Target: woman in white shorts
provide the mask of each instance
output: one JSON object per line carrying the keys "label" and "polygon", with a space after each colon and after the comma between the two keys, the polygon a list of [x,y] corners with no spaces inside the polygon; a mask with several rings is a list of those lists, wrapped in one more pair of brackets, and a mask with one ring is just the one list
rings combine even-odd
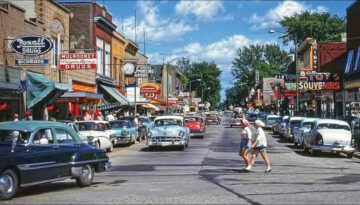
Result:
{"label": "woman in white shorts", "polygon": [[255,136],[256,136],[255,140],[252,144],[252,149],[253,151],[250,164],[253,165],[255,162],[257,155],[258,157],[259,152],[264,161],[267,167],[265,171],[266,172],[271,172],[270,163],[269,159],[266,152],[267,147],[267,143],[266,136],[262,128],[262,127],[266,125],[261,121],[260,120],[256,120],[254,123],[256,130]]}

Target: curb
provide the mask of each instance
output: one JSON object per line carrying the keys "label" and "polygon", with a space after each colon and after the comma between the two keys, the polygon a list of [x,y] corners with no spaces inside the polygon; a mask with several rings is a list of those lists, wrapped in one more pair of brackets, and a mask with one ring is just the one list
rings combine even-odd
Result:
{"label": "curb", "polygon": [[353,156],[354,157],[360,159],[360,152],[355,152]]}

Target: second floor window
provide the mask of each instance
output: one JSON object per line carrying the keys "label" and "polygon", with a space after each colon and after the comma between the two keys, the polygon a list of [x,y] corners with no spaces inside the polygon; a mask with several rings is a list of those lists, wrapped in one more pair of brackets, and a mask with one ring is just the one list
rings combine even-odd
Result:
{"label": "second floor window", "polygon": [[97,38],[97,62],[98,60],[97,67],[97,74],[102,75],[104,74],[104,55],[103,44],[103,40],[99,38]]}
{"label": "second floor window", "polygon": [[111,44],[107,43],[105,45],[105,76],[110,77],[111,67],[111,58],[110,49],[110,45]]}

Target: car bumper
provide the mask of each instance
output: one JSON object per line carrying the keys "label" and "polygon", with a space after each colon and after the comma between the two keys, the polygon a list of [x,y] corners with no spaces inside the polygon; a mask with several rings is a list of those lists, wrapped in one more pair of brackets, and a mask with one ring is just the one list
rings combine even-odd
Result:
{"label": "car bumper", "polygon": [[192,137],[199,136],[204,136],[205,135],[205,131],[200,131],[202,132],[190,132],[190,136]]}
{"label": "car bumper", "polygon": [[147,146],[154,147],[162,147],[177,146],[181,146],[186,145],[187,141],[165,141],[161,142],[153,141],[148,141],[147,144]]}
{"label": "car bumper", "polygon": [[113,138],[114,145],[125,144],[127,144],[131,142],[132,140],[132,138],[130,137],[115,137],[117,138]]}
{"label": "car bumper", "polygon": [[108,161],[105,165],[105,171],[109,171],[112,167],[112,165],[111,161]]}
{"label": "car bumper", "polygon": [[347,153],[353,153],[357,150],[353,147],[349,146],[335,146],[319,145],[314,145],[316,146],[312,146],[311,149],[318,151],[331,151]]}
{"label": "car bumper", "polygon": [[209,124],[214,123],[219,123],[219,121],[217,120],[209,120],[205,122]]}

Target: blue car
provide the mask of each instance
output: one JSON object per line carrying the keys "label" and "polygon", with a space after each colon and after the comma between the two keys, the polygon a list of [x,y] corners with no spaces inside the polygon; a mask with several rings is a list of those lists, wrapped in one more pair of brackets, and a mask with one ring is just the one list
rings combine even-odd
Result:
{"label": "blue car", "polygon": [[127,120],[116,120],[114,121],[110,121],[111,130],[113,130],[115,134],[112,136],[111,140],[114,146],[116,145],[123,144],[129,145],[134,144],[136,140],[138,137],[138,131],[136,127],[134,122],[131,122]]}

